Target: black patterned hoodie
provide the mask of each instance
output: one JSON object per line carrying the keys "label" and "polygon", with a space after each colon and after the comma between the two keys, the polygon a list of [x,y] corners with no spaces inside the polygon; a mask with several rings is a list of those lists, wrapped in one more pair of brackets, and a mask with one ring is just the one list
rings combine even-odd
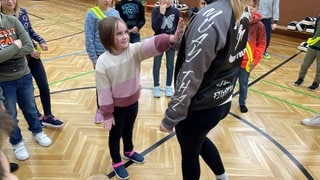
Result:
{"label": "black patterned hoodie", "polygon": [[239,24],[237,23],[233,14],[232,8],[229,0],[218,0],[201,9],[191,20],[187,27],[179,49],[175,70],[175,92],[169,104],[162,122],[163,126],[168,130],[172,130],[175,125],[186,118],[188,111],[195,111],[209,109],[213,108],[231,101],[233,92],[243,56],[247,40],[249,23],[249,14],[245,12]]}

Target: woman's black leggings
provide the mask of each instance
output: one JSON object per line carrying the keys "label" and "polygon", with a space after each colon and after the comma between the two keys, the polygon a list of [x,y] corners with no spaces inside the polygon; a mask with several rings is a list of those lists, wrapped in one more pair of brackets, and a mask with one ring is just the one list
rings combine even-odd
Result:
{"label": "woman's black leggings", "polygon": [[207,136],[208,132],[218,124],[220,120],[226,117],[230,110],[231,102],[230,102],[212,109],[193,112],[189,112],[186,119],[182,121],[175,127],[176,131],[177,138],[180,145],[182,156],[182,171],[184,180],[198,180],[200,177],[200,171],[199,154],[202,158],[214,173],[214,174],[219,175],[225,173],[224,166],[219,153],[216,147],[213,143]]}

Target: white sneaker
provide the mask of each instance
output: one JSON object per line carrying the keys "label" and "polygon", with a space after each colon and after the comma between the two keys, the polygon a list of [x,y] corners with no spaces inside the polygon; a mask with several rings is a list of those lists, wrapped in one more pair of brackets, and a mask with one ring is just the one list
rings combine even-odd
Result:
{"label": "white sneaker", "polygon": [[44,132],[39,132],[41,133],[34,134],[32,135],[33,139],[33,140],[37,141],[40,145],[45,147],[51,145],[52,141],[51,140]]}
{"label": "white sneaker", "polygon": [[320,115],[317,115],[316,117],[304,119],[300,122],[303,124],[309,126],[320,126]]}
{"label": "white sneaker", "polygon": [[29,158],[29,154],[25,148],[24,143],[22,140],[21,142],[15,145],[13,145],[13,151],[16,159],[23,161],[23,160],[27,160]]}

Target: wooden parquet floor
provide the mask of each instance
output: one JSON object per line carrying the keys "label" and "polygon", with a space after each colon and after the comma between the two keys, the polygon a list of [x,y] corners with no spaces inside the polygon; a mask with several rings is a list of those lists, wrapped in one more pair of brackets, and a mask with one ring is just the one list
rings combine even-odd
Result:
{"label": "wooden parquet floor", "polygon": [[[315,63],[311,66],[303,85],[296,87],[292,85],[296,78],[305,53],[298,51],[296,47],[302,40],[277,35],[273,35],[269,51],[272,56],[271,60],[263,60],[251,74],[247,105],[250,111],[244,114],[240,113],[238,106],[238,97],[236,89],[230,114],[215,128],[208,135],[215,143],[221,154],[227,172],[231,180],[252,179],[281,179],[285,180],[308,179],[320,179],[320,128],[301,125],[300,121],[304,118],[313,116],[320,111],[320,91],[311,92],[306,89],[312,82],[315,72]],[[81,180],[90,179],[116,179],[112,173],[107,139],[108,135],[103,129],[102,125],[94,125],[93,120],[95,113],[95,87],[93,70],[84,48],[84,18],[88,7],[94,5],[94,0],[50,0],[40,1],[20,0],[20,5],[28,9],[33,27],[39,34],[47,40],[49,47],[49,51],[42,54],[42,59],[46,69],[52,95],[52,107],[54,115],[66,122],[62,129],[47,128],[43,130],[52,138],[53,143],[50,147],[44,148],[32,141],[30,132],[23,118],[19,112],[20,125],[30,157],[27,161],[17,161],[14,157],[10,146],[7,142],[4,150],[11,161],[19,163],[20,168],[15,174],[22,180],[58,179],[63,180],[77,179]],[[181,179],[180,151],[175,135],[162,133],[158,129],[169,99],[164,97],[157,99],[153,98],[152,93],[153,82],[152,77],[152,58],[142,63],[141,79],[143,88],[139,104],[139,112],[134,131],[135,149],[145,156],[146,162],[142,165],[127,163],[131,179],[136,180],[152,179],[157,180],[172,180]],[[201,159],[201,180],[210,180],[215,179],[213,174]],[[147,13],[147,23],[141,32],[143,37],[148,37],[153,34],[150,28],[150,13]],[[165,68],[161,68],[161,84],[164,88]],[[36,102],[41,108],[37,87],[35,87]]]}

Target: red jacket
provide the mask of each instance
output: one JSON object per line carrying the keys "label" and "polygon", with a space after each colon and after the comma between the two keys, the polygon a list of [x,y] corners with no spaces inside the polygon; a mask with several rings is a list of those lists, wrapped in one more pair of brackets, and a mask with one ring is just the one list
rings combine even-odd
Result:
{"label": "red jacket", "polygon": [[[253,16],[253,18],[250,22],[248,38],[248,42],[250,46],[252,51],[253,61],[254,64],[258,64],[262,57],[266,47],[266,34],[264,24],[259,20],[261,19],[261,15],[257,13],[256,12]],[[248,62],[248,56],[246,52],[245,54],[242,61],[241,68],[245,69]]]}

